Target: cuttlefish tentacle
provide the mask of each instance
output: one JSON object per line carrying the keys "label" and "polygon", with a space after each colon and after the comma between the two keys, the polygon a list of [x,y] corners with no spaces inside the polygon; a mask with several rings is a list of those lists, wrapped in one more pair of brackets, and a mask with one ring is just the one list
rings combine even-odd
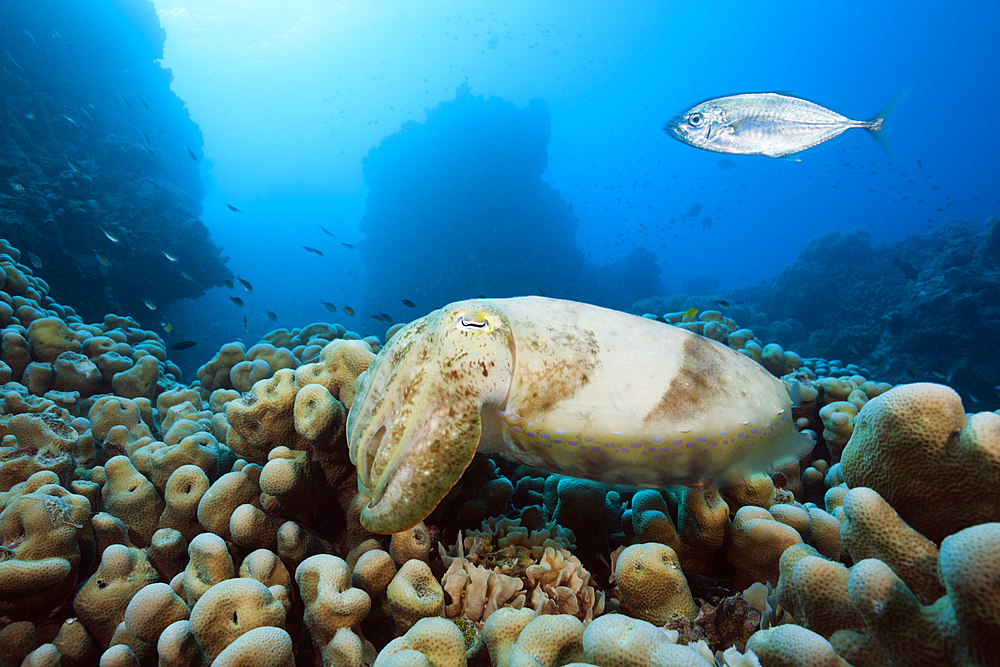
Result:
{"label": "cuttlefish tentacle", "polygon": [[359,493],[370,500],[362,510],[362,525],[375,532],[392,533],[407,529],[427,516],[459,479],[477,451],[484,428],[495,429],[495,415],[507,396],[514,358],[513,341],[503,312],[484,304],[478,308],[466,302],[465,307],[450,310],[433,328],[425,318],[399,331],[358,381],[358,400],[347,421],[351,457],[359,471]]}
{"label": "cuttlefish tentacle", "polygon": [[359,473],[359,492],[369,500],[360,517],[365,527],[378,533],[398,532],[424,519],[457,481],[476,452],[499,452],[509,459],[545,470],[600,482],[652,487],[676,484],[703,486],[713,479],[735,482],[748,472],[792,455],[802,457],[814,444],[799,434],[791,417],[791,400],[783,383],[751,359],[707,338],[650,320],[589,305],[537,297],[458,302],[427,315],[398,331],[359,379],[358,393],[348,419],[349,448]]}

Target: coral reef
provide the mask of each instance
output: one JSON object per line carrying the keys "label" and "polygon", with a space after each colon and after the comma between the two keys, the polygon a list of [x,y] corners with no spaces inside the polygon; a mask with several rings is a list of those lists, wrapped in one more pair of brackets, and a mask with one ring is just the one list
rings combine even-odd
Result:
{"label": "coral reef", "polygon": [[[4,4],[0,35],[6,54],[0,80],[6,103],[0,114],[0,230],[14,245],[32,254],[45,269],[48,286],[90,321],[111,310],[154,315],[148,310],[181,298],[194,298],[232,275],[200,218],[204,191],[195,157],[201,152],[202,134],[170,87],[171,73],[159,66],[166,34],[160,26],[153,3],[101,1],[83,5],[46,1],[12,0]],[[65,368],[66,383],[80,384],[99,375],[86,363],[76,374]],[[85,353],[92,363],[97,355]]]}
{"label": "coral reef", "polygon": [[892,383],[945,380],[976,410],[1000,408],[1000,393],[994,390],[1000,373],[1000,357],[993,353],[995,342],[993,334],[1000,320],[1000,218],[990,218],[983,225],[955,220],[895,241],[871,247],[868,232],[858,229],[826,233],[812,240],[799,256],[772,281],[718,297],[753,304],[730,309],[746,316],[747,324],[762,335],[812,356],[850,359],[877,372],[879,377]]}
{"label": "coral reef", "polygon": [[345,417],[356,401],[356,382],[381,346],[335,324],[276,331],[248,348],[232,344],[206,363],[197,381],[182,385],[160,337],[113,314],[92,325],[55,300],[10,244],[0,240],[0,326],[0,659],[4,664],[317,665],[579,665],[802,666],[991,665],[1000,622],[995,553],[1000,549],[997,413],[966,414],[960,398],[946,387],[924,383],[891,387],[860,366],[800,355],[763,340],[717,311],[665,314],[668,322],[730,346],[782,380],[797,400],[792,417],[816,446],[807,458],[712,489],[615,490],[479,455],[426,521],[388,536],[364,530],[357,474],[348,459]]}

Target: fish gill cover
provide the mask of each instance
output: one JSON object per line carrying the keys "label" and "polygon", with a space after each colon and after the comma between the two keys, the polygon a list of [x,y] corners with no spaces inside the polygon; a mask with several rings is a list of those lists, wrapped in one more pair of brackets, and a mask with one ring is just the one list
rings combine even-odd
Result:
{"label": "fish gill cover", "polygon": [[151,303],[162,305],[183,297],[196,297],[230,273],[200,218],[205,191],[197,164],[188,152],[201,151],[202,136],[179,98],[169,89],[172,74],[155,63],[161,56],[165,35],[150,1],[77,3],[12,1],[5,3],[0,38],[4,51],[0,77],[5,105],[0,114],[0,226],[5,238],[36,257],[55,296],[74,305],[85,318],[96,318],[109,311],[144,313]]}
{"label": "fish gill cover", "polygon": [[534,98],[525,109],[496,97],[473,96],[465,83],[457,88],[454,100],[442,102],[428,111],[425,123],[408,122],[369,152],[362,165],[368,188],[367,211],[359,224],[367,239],[359,246],[373,280],[369,290],[374,301],[395,301],[400,291],[419,286],[424,303],[445,303],[480,294],[505,297],[537,292],[623,308],[642,296],[663,291],[656,257],[641,247],[617,263],[599,265],[587,262],[574,242],[578,224],[571,207],[541,176],[547,164],[550,118],[545,102]]}

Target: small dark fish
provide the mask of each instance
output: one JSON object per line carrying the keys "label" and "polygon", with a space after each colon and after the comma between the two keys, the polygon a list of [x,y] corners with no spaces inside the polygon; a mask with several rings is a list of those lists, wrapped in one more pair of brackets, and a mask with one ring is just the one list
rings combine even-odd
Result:
{"label": "small dark fish", "polygon": [[226,203],[227,208],[228,208],[232,211],[237,213],[242,212],[238,208],[230,204]]}
{"label": "small dark fish", "polygon": [[20,69],[24,71],[25,67],[13,57],[9,51],[5,51],[7,58],[16,66]]}
{"label": "small dark fish", "polygon": [[80,164],[75,162],[71,160],[67,157],[67,162],[70,168],[74,173],[78,174],[82,174],[82,168]]}
{"label": "small dark fish", "polygon": [[320,228],[323,233],[333,238],[336,238],[336,235],[335,235],[321,225],[319,225]]}
{"label": "small dark fish", "polygon": [[181,270],[180,273],[181,277],[185,279],[194,283],[197,283],[196,279],[189,273],[185,271]]}
{"label": "small dark fish", "polygon": [[243,307],[244,306],[244,302],[241,298],[232,296],[228,296],[228,297],[235,305],[239,307]]}
{"label": "small dark fish", "polygon": [[33,268],[38,269],[42,268],[42,263],[39,257],[33,253],[27,252],[30,263]]}
{"label": "small dark fish", "polygon": [[237,279],[245,291],[252,294],[253,289],[252,285],[247,280],[243,279],[237,275]]}
{"label": "small dark fish", "polygon": [[199,162],[199,160],[197,156],[194,152],[193,150],[186,146],[185,148],[186,148],[188,154],[191,158],[191,159],[197,163]]}
{"label": "small dark fish", "polygon": [[917,159],[916,163],[917,161],[918,168],[923,169],[921,160],[919,159]]}
{"label": "small dark fish", "polygon": [[186,340],[172,344],[169,348],[171,350],[182,350],[189,349],[197,345],[196,341]]}
{"label": "small dark fish", "polygon": [[416,306],[414,302],[408,299],[402,299],[402,304],[410,308],[415,308]]}
{"label": "small dark fish", "polygon": [[245,331],[249,331],[248,318],[246,314],[244,314],[243,321],[243,326],[245,330]]}
{"label": "small dark fish", "polygon": [[150,108],[147,102],[142,98],[137,96],[137,98],[141,103],[147,110],[150,109]]}
{"label": "small dark fish", "polygon": [[322,300],[321,301],[321,302],[328,311],[334,313],[338,310],[335,304]]}
{"label": "small dark fish", "polygon": [[726,308],[730,306],[729,302],[725,300],[717,300],[713,303],[718,306],[722,308]]}
{"label": "small dark fish", "polygon": [[318,249],[312,247],[306,246],[301,246],[302,248],[308,252],[315,254],[319,256],[323,256],[323,252]]}
{"label": "small dark fish", "polygon": [[735,162],[727,158],[723,158],[717,162],[718,167],[723,170],[729,170],[733,169],[737,166]]}
{"label": "small dark fish", "polygon": [[494,33],[489,40],[488,44],[488,48],[491,50],[495,49],[498,46],[499,40],[498,34]]}
{"label": "small dark fish", "polygon": [[276,322],[278,318],[277,314],[272,311],[265,309],[265,312],[270,320],[274,322]]}
{"label": "small dark fish", "polygon": [[346,305],[342,307],[342,311],[347,315],[352,317],[355,315],[355,311],[350,306]]}
{"label": "small dark fish", "polygon": [[350,244],[345,242],[341,242],[341,245],[346,248],[348,249],[352,249],[356,248],[354,246]]}
{"label": "small dark fish", "polygon": [[119,98],[123,101],[127,108],[131,108],[131,103],[124,97],[119,93],[118,94]]}
{"label": "small dark fish", "polygon": [[103,252],[95,249],[94,252],[99,262],[105,267],[110,266],[111,262],[110,258]]}
{"label": "small dark fish", "polygon": [[26,188],[23,184],[14,178],[12,176],[9,180],[9,183],[14,190],[18,192],[25,192]]}
{"label": "small dark fish", "polygon": [[702,209],[702,205],[699,203],[694,203],[689,209],[686,214],[683,215],[683,217],[688,218],[692,218],[696,216],[700,213]]}
{"label": "small dark fish", "polygon": [[710,229],[712,225],[712,219],[709,217],[705,217],[702,221],[701,225],[703,229]]}
{"label": "small dark fish", "polygon": [[919,274],[915,267],[911,264],[897,257],[893,261],[894,265],[899,268],[902,273],[907,280],[916,280]]}
{"label": "small dark fish", "polygon": [[222,282],[225,287],[230,290],[234,289],[235,286],[232,280],[227,279],[223,279]]}

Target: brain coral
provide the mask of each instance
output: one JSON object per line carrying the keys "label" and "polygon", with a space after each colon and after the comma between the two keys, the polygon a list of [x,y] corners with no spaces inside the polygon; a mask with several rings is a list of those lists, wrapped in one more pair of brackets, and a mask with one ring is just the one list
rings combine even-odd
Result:
{"label": "brain coral", "polygon": [[948,535],[975,524],[1000,520],[1000,414],[978,413],[967,418],[958,394],[949,387],[931,383],[916,383],[897,386],[867,402],[855,419],[854,432],[843,453],[840,470],[848,487],[866,486],[877,491],[910,526],[932,541],[939,542]]}

